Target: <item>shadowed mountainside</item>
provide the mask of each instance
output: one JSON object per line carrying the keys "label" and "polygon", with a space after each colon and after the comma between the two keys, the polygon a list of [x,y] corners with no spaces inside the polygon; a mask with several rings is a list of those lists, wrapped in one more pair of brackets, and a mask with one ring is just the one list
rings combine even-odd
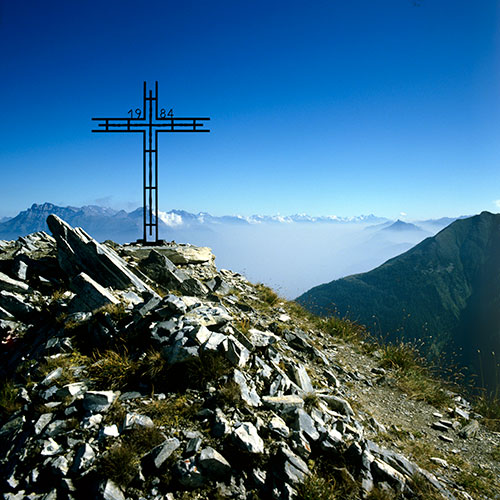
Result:
{"label": "shadowed mountainside", "polygon": [[471,366],[478,375],[480,384],[495,388],[498,384],[498,367],[495,353],[500,351],[500,215],[484,212],[477,216],[456,221],[433,237],[428,238],[405,253],[386,262],[370,272],[350,276],[315,287],[299,297],[297,301],[311,311],[326,316],[336,311],[342,316],[347,316],[368,326],[374,334],[388,336],[388,340],[405,339],[427,339],[432,353],[451,354],[457,348],[463,365]]}

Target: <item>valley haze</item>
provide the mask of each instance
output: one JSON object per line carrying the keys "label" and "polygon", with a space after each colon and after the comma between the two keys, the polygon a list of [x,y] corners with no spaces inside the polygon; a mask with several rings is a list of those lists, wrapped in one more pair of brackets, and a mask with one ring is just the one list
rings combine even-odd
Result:
{"label": "valley haze", "polygon": [[[328,216],[293,215],[213,216],[205,212],[195,214],[181,210],[160,211],[159,234],[162,239],[211,247],[217,257],[218,266],[240,272],[253,282],[262,282],[272,287],[285,297],[291,299],[319,284],[353,274],[368,271],[409,249],[427,237],[432,236],[457,218],[447,218],[410,222],[368,215],[346,217]],[[49,203],[34,204],[14,217],[0,221],[0,239],[10,240],[41,230],[47,230],[46,219],[50,213],[54,213],[74,226],[80,226],[101,241],[108,239],[121,243],[136,241],[142,235],[142,207],[130,212],[97,206],[63,207]]]}

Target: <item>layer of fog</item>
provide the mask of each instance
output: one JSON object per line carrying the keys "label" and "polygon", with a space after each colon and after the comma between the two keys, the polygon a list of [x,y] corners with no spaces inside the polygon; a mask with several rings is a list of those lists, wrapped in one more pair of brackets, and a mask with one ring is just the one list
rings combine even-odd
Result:
{"label": "layer of fog", "polygon": [[437,231],[407,231],[397,232],[364,224],[298,223],[283,224],[271,223],[249,225],[220,224],[187,228],[169,229],[163,237],[168,240],[191,243],[200,246],[210,246],[216,256],[216,263],[219,268],[231,269],[244,275],[252,282],[262,282],[270,286],[287,298],[294,298],[311,288],[317,285],[352,274],[369,271],[391,258],[402,253]]}

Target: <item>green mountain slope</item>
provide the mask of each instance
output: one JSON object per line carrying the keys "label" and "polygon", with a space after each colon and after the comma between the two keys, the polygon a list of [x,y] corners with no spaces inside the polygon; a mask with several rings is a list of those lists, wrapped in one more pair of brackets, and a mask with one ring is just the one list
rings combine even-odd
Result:
{"label": "green mountain slope", "polygon": [[498,382],[498,369],[496,353],[500,353],[500,215],[484,212],[477,216],[456,221],[435,236],[427,239],[405,253],[388,261],[370,272],[350,276],[315,287],[299,297],[297,301],[313,312],[328,316],[335,311],[363,323],[374,333],[392,340],[399,338],[410,339],[427,339],[434,352],[449,354],[456,349],[460,353],[462,363],[473,367],[480,377],[479,382],[496,388]]}

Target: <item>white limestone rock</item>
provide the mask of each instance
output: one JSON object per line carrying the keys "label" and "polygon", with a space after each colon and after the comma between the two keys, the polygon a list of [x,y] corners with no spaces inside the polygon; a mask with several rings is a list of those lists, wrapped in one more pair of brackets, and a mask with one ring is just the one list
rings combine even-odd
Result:
{"label": "white limestone rock", "polygon": [[264,443],[261,437],[260,437],[256,428],[251,422],[244,422],[238,427],[234,430],[233,435],[233,439],[236,445],[245,451],[252,453],[259,454],[264,452]]}

